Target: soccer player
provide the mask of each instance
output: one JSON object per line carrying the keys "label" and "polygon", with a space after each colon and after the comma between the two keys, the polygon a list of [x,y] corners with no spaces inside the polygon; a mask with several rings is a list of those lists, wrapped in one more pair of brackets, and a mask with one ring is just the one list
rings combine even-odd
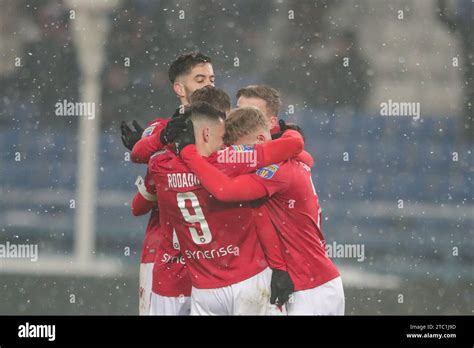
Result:
{"label": "soccer player", "polygon": [[154,188],[146,176],[146,184],[140,176],[136,182],[138,191],[133,200],[132,205],[132,214],[135,216],[140,216],[151,212],[148,224],[146,228],[140,263],[139,278],[139,315],[150,315],[152,284],[152,276],[159,230],[159,213],[156,201],[156,194],[147,192],[150,191],[155,192]]}
{"label": "soccer player", "polygon": [[[195,97],[197,101],[201,98],[206,101],[213,100],[216,106],[226,111],[230,110],[230,97],[223,91],[213,87],[215,78],[210,58],[198,52],[181,55],[170,65],[169,76],[176,94],[182,104],[189,104],[190,94],[202,87],[209,87],[204,91],[197,92]],[[140,178],[137,182],[139,191],[134,198],[132,206],[132,212],[135,216],[147,214],[151,210],[150,219],[146,230],[140,268],[139,291],[139,314],[145,315],[150,313],[152,282],[154,278],[153,273],[154,254],[159,231],[159,214],[154,193],[147,193],[145,182],[149,181],[147,176],[144,180]],[[165,145],[160,142],[156,146],[153,137],[156,133],[158,140],[162,129],[167,125],[169,119],[158,118],[149,124],[144,131],[136,121],[133,121],[134,131],[123,121],[121,126],[122,140],[125,146],[132,151],[132,161],[136,158],[135,162],[147,163],[150,156]],[[167,305],[164,313],[155,307],[154,314],[173,314],[173,308],[185,307],[190,290],[190,283],[185,280],[176,281],[171,278],[169,286],[164,292],[170,297],[179,296],[179,303],[175,306]],[[184,265],[172,265],[173,273],[181,274]],[[157,292],[160,286],[154,281],[153,287]],[[134,153],[133,149],[137,142],[141,142]],[[154,295],[154,304],[159,303]],[[184,276],[178,279],[185,279]]]}
{"label": "soccer player", "polygon": [[[214,86],[215,77],[212,66],[211,59],[200,52],[196,53],[185,54],[178,57],[171,65],[168,72],[170,81],[172,83],[173,89],[180,101],[181,105],[178,109],[175,115],[183,112],[183,107],[189,104],[192,93],[201,88],[208,86]],[[169,119],[157,119],[147,128],[143,134],[150,137],[144,137],[133,145],[131,156],[132,161],[136,163],[147,163],[151,155],[163,147],[163,138],[160,138],[161,131],[166,125]],[[225,95],[221,93],[218,97],[217,103],[226,104]],[[229,100],[229,110],[230,108],[230,98]]]}
{"label": "soccer player", "polygon": [[288,124],[278,119],[278,114],[282,104],[280,93],[274,88],[264,85],[251,85],[238,90],[236,97],[237,97],[237,107],[254,106],[261,110],[264,115],[270,129],[273,138],[277,137],[282,133],[279,126],[282,126],[286,129],[292,129],[297,131],[304,137],[302,129],[298,126],[294,124]]}
{"label": "soccer player", "polygon": [[[312,182],[310,166],[294,158],[259,169],[255,173],[238,176],[232,178],[202,158],[197,146],[190,144],[192,135],[188,128],[186,133],[176,140],[181,149],[180,155],[182,159],[197,177],[201,184],[218,200],[224,202],[241,202],[267,198],[263,207],[268,213],[281,240],[289,274],[295,286],[294,298],[287,305],[288,315],[344,315],[344,295],[342,283],[338,270],[326,254],[324,237],[321,230],[321,210],[316,192]],[[226,133],[223,140],[227,143],[240,144],[259,144],[271,139],[270,131],[256,118],[250,118],[243,112],[236,113],[226,120]]]}
{"label": "soccer player", "polygon": [[[139,291],[140,307],[139,314],[162,314],[166,315],[179,314],[184,315],[189,312],[189,299],[191,287],[190,281],[185,274],[185,264],[179,262],[171,263],[167,269],[153,268],[155,254],[160,232],[159,213],[156,202],[156,192],[148,174],[143,181],[140,177],[137,181],[138,191],[132,203],[132,213],[136,216],[145,214],[151,211],[150,220],[146,230],[140,270],[140,287]],[[222,90],[212,86],[207,86],[195,91],[190,97],[190,101],[208,101],[219,110],[224,113],[229,112],[230,108],[230,97]],[[169,255],[174,254],[175,258],[180,259],[179,247],[177,250],[174,242],[166,252]],[[153,128],[148,136],[146,132],[143,137],[153,136]],[[165,272],[166,276],[159,272]]]}
{"label": "soccer player", "polygon": [[[272,272],[268,266],[269,262],[261,246],[257,231],[258,228],[267,235],[276,234],[267,216],[248,204],[227,204],[219,202],[202,188],[196,177],[171,150],[165,149],[152,156],[149,162],[149,169],[157,190],[158,203],[161,208],[160,214],[161,226],[168,229],[167,240],[159,240],[162,247],[173,243],[172,238],[175,232],[181,248],[181,252],[190,274],[193,286],[191,296],[191,314],[267,314],[272,308],[269,306]],[[221,166],[230,174],[252,171],[251,163],[220,163],[218,149],[221,149],[225,115],[206,103],[193,104],[189,110],[196,133],[196,145],[202,155],[206,156],[213,155],[207,159],[216,165]],[[294,131],[293,137],[279,139],[271,143],[256,147],[250,150],[258,153],[256,164],[262,163],[258,159],[265,158],[268,164],[276,157],[287,158],[300,152],[303,146],[303,139]],[[165,267],[175,256],[162,252],[159,246],[156,262],[161,261],[161,267]],[[275,243],[267,245],[266,250],[280,252],[280,243],[277,238]],[[231,157],[236,148],[230,148],[226,153]],[[276,272],[277,277],[282,273]]]}
{"label": "soccer player", "polygon": [[[139,311],[140,315],[188,315],[190,311],[190,302],[191,282],[185,265],[178,263],[171,264],[167,269],[157,271],[154,266],[158,246],[159,248],[163,230],[160,225],[159,211],[156,202],[156,189],[148,173],[144,180],[140,177],[136,183],[138,191],[133,200],[132,205],[132,213],[136,216],[143,215],[151,211],[150,219],[146,230],[144,244],[141,261],[140,272]],[[171,252],[179,251],[179,246],[170,246]]]}
{"label": "soccer player", "polygon": [[237,107],[254,106],[261,110],[265,116],[272,134],[279,132],[278,123],[278,113],[281,106],[281,100],[280,93],[275,89],[265,85],[252,85],[239,89],[236,96],[237,98]]}

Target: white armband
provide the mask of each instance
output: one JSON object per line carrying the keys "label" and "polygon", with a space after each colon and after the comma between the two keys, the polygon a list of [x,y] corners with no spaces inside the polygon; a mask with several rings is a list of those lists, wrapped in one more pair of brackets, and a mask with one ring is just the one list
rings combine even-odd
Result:
{"label": "white armband", "polygon": [[143,178],[140,176],[138,176],[136,180],[135,185],[136,185],[138,190],[143,197],[144,198],[147,200],[152,202],[157,200],[157,198],[155,194],[152,194],[147,191]]}

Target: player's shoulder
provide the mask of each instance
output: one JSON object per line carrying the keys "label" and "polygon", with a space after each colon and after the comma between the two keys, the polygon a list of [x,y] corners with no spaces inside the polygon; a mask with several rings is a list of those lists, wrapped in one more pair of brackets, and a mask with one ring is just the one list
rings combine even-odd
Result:
{"label": "player's shoulder", "polygon": [[169,118],[157,118],[151,121],[147,124],[147,127],[150,126],[154,125],[165,124],[169,122]]}
{"label": "player's shoulder", "polygon": [[158,151],[151,156],[148,165],[150,171],[155,172],[159,171],[162,172],[189,172],[190,170],[182,160],[179,156],[177,156],[174,150],[168,147],[167,147],[159,151]]}
{"label": "player's shoulder", "polygon": [[280,163],[278,164],[274,164],[264,167],[257,169],[255,173],[258,177],[269,180],[273,178],[278,174],[282,172],[281,168],[283,167],[284,163]]}
{"label": "player's shoulder", "polygon": [[165,163],[176,160],[177,157],[175,153],[170,149],[166,147],[165,148],[154,153],[150,158],[148,164],[149,170],[152,171]]}
{"label": "player's shoulder", "polygon": [[264,179],[270,180],[271,179],[279,179],[292,177],[300,165],[300,162],[295,160],[296,159],[292,158],[282,162],[273,164],[265,167],[260,168],[254,173],[258,176]]}

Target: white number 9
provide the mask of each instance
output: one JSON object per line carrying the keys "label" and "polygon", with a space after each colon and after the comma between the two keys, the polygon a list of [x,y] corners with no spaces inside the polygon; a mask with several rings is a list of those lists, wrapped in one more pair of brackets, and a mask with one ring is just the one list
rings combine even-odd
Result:
{"label": "white number 9", "polygon": [[[207,222],[201,209],[200,204],[196,195],[192,192],[186,192],[182,193],[177,193],[177,202],[182,214],[185,221],[189,223],[194,225],[194,227],[189,227],[190,232],[193,240],[196,244],[207,244],[211,242],[212,236]],[[195,214],[193,216],[185,206],[187,200],[191,200],[191,205],[194,210]],[[199,224],[200,228],[197,226],[194,224]],[[197,228],[200,229],[199,233]]]}

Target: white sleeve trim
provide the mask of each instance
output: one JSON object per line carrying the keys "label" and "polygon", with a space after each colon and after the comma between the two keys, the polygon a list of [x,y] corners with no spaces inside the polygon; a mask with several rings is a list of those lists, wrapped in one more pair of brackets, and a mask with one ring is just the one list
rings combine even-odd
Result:
{"label": "white sleeve trim", "polygon": [[135,185],[136,185],[138,190],[143,197],[144,198],[149,201],[153,202],[157,200],[157,198],[155,194],[152,194],[147,191],[143,178],[140,176],[138,176],[136,180]]}

